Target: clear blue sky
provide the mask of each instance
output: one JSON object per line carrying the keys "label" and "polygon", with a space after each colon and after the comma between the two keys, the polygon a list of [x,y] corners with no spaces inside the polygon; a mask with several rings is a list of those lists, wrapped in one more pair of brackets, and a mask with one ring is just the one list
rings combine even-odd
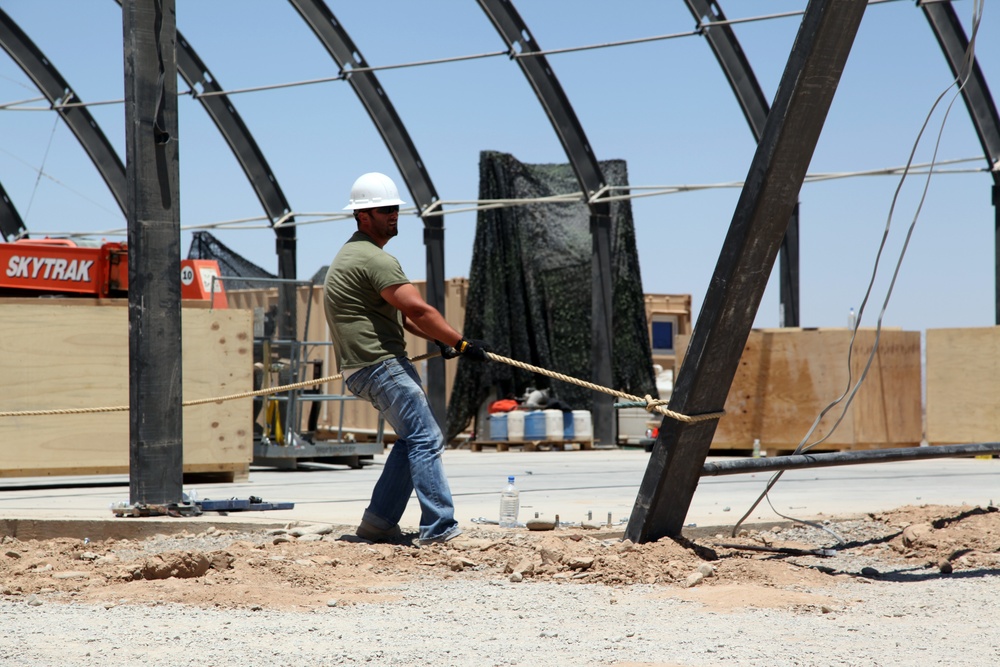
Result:
{"label": "clear blue sky", "polygon": [[[599,159],[626,159],[632,185],[716,184],[743,180],[755,151],[753,136],[704,37],[694,37],[548,56]],[[377,73],[409,132],[442,199],[476,199],[480,150],[499,150],[531,163],[567,162],[561,146],[516,63],[498,57]],[[931,104],[951,81],[951,73],[922,12],[910,0],[869,6],[813,159],[809,173],[862,171],[903,165]],[[235,95],[231,100],[254,134],[294,210],[304,212],[339,211],[347,202],[350,183],[363,171],[384,171],[404,185],[386,148],[348,83],[330,83]],[[936,174],[885,318],[885,325],[914,330],[994,324],[994,222],[989,173]],[[801,193],[801,321],[804,326],[845,326],[849,307],[860,305],[898,178],[884,175],[806,184]],[[96,231],[124,227],[124,217],[77,142],[53,112],[0,110],[0,179],[31,231],[62,232]],[[226,90],[334,76],[337,67],[290,4],[277,0],[177,0],[178,27]],[[636,199],[633,204],[645,292],[693,295],[695,313],[700,308],[739,194],[736,188]],[[385,65],[503,50],[500,37],[475,2],[373,0],[328,3],[370,65]],[[28,33],[86,102],[123,98],[121,11],[113,0],[0,0],[0,6]],[[544,50],[690,31],[695,23],[682,1],[519,0],[515,4]],[[262,210],[238,164],[199,103],[186,96],[179,100],[182,226],[261,216]],[[769,99],[773,96],[801,19],[797,16],[736,25],[734,29]],[[299,227],[298,272],[306,278],[328,262],[353,229],[353,221],[340,221]],[[913,176],[901,193],[877,291],[862,324],[873,324],[907,227],[914,215],[925,177]],[[950,113],[938,159],[978,158],[962,166],[982,169],[987,164],[962,101]],[[468,276],[475,225],[474,213],[446,215],[446,276]],[[1000,94],[1000,8],[987,2],[976,54],[995,95]],[[413,216],[401,219],[401,234],[388,245],[413,280],[424,278],[422,223]],[[275,272],[274,233],[268,229],[212,232],[251,260]],[[0,104],[39,95],[28,78],[6,54],[0,54]],[[805,0],[724,0],[721,4],[730,19],[801,10]],[[90,109],[124,159],[124,106],[119,103]],[[778,326],[777,280],[772,279],[758,315],[756,326]],[[914,161],[929,162],[943,111],[938,109]],[[954,3],[969,33],[973,4],[967,0]],[[182,234],[182,254],[187,252],[191,233]]]}

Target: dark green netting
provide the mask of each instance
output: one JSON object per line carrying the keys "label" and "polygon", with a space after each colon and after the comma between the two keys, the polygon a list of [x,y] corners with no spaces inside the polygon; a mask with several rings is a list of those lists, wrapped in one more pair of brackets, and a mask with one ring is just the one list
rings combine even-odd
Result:
{"label": "dark green netting", "polygon": [[[466,337],[486,340],[497,354],[587,381],[592,381],[591,338],[591,266],[592,246],[589,209],[584,202],[534,204],[479,211],[463,333]],[[612,202],[613,388],[640,396],[656,393],[642,287],[630,201]],[[466,429],[484,401],[493,396],[522,395],[530,387],[551,389],[552,397],[571,409],[591,409],[596,393],[573,384],[554,380],[501,363],[481,364],[460,358],[448,408],[447,429],[449,441]],[[480,200],[536,198],[579,191],[579,184],[570,165],[527,165],[504,153],[483,151],[480,160]],[[599,163],[608,185],[628,185],[625,161],[613,160]]]}
{"label": "dark green netting", "polygon": [[[203,231],[194,232],[187,259],[201,259],[214,260],[218,262],[221,276],[228,278],[224,283],[225,289],[230,291],[248,289],[257,289],[274,286],[272,282],[253,281],[253,278],[275,279],[276,276],[246,259],[228,247],[211,234]],[[248,280],[236,280],[236,278],[245,278]]]}

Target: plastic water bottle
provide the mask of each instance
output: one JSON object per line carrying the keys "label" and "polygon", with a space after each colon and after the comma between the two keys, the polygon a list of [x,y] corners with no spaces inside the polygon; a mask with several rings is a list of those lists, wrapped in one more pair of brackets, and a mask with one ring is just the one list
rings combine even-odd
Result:
{"label": "plastic water bottle", "polygon": [[857,320],[855,312],[852,306],[849,311],[848,320],[848,327],[849,331],[855,331],[857,324]]}
{"label": "plastic water bottle", "polygon": [[761,443],[759,439],[754,439],[752,449],[752,458],[760,458],[762,454],[761,451]]}
{"label": "plastic water bottle", "polygon": [[517,519],[519,510],[519,492],[515,485],[515,480],[514,476],[508,476],[507,484],[501,494],[499,518],[499,526],[502,528],[516,528],[518,525]]}

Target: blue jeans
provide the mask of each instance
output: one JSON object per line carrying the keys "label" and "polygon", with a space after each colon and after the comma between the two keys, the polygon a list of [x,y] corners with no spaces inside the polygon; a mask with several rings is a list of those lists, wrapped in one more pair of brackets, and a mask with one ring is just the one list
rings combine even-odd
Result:
{"label": "blue jeans", "polygon": [[421,507],[419,539],[432,539],[445,536],[458,529],[449,485],[444,473],[441,453],[444,443],[443,435],[434,417],[416,370],[406,358],[393,358],[358,370],[349,376],[345,384],[351,392],[370,401],[392,427],[397,436],[373,491],[371,501],[363,520],[384,531],[397,525],[414,489]]}

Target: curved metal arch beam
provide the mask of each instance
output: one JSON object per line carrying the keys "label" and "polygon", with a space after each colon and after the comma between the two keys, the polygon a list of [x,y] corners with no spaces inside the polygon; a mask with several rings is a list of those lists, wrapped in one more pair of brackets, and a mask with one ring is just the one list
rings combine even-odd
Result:
{"label": "curved metal arch beam", "polygon": [[[981,144],[993,178],[992,201],[995,208],[995,322],[1000,325],[1000,117],[977,59],[973,59],[972,73],[962,90],[962,95]],[[925,14],[954,75],[958,77],[962,67],[969,41],[951,2],[918,3]]]}
{"label": "curved metal arch beam", "polygon": [[[439,199],[428,172],[402,121],[374,73],[370,71],[351,71],[356,68],[368,68],[367,63],[341,23],[336,18],[323,0],[288,0],[313,31],[340,69],[364,106],[390,152],[413,198],[424,224],[424,241],[426,248],[426,272],[427,302],[443,313],[445,308],[444,281],[444,222],[441,213],[430,214],[430,209]],[[433,412],[441,426],[445,423],[446,406],[444,360],[440,358],[428,359],[428,394]],[[428,343],[428,351],[437,350],[433,343]]]}
{"label": "curved metal arch beam", "polygon": [[[193,97],[201,104],[229,145],[244,171],[272,224],[285,220],[291,209],[286,198],[255,139],[227,95],[222,94],[223,88],[188,41],[177,31],[177,58],[178,70],[185,82],[195,91]],[[212,93],[209,97],[199,93]]]}
{"label": "curved metal arch beam", "polygon": [[[238,159],[272,223],[282,219],[291,209],[263,155],[243,121],[225,94],[208,97],[197,97],[211,117]],[[0,10],[0,44],[32,79],[51,103],[56,104],[72,99],[79,103],[79,98],[47,58],[7,14]],[[121,187],[124,188],[125,169],[113,148],[85,106],[57,109],[102,173],[121,205],[122,197],[116,190],[120,172]],[[193,48],[178,31],[178,70],[188,84],[205,92],[217,92],[223,90]]]}
{"label": "curved metal arch beam", "polygon": [[[583,191],[587,193],[593,243],[592,266],[592,356],[594,362],[594,383],[607,387],[613,385],[612,352],[611,220],[609,203],[601,200],[606,182],[597,159],[569,100],[544,55],[536,55],[542,51],[522,18],[509,0],[478,0],[479,4],[503,39],[511,53],[523,56],[515,58],[546,113],[556,132]],[[595,394],[593,406],[595,439],[608,444],[617,444],[613,402],[607,395]]]}
{"label": "curved metal arch beam", "polygon": [[[273,225],[290,211],[289,205],[251,134],[226,96],[198,98],[230,146],[244,170]],[[0,44],[29,76],[52,104],[80,99],[43,53],[8,15],[0,9]],[[86,107],[56,108],[103,177],[123,212],[125,208],[125,167],[112,146]],[[191,46],[178,31],[178,69],[189,85],[213,91],[221,90],[217,82]],[[295,278],[295,227],[276,228],[279,252],[279,276]],[[25,226],[18,216],[21,229]]]}
{"label": "curved metal arch beam", "polygon": [[[291,208],[287,200],[255,139],[226,94],[222,94],[223,88],[191,45],[178,29],[177,34],[177,63],[178,71],[187,84],[196,92],[194,96],[204,108],[238,160],[273,227],[277,224],[295,221],[289,215]],[[275,229],[277,237],[278,273],[280,278],[292,279],[296,278],[296,240],[294,226],[283,227],[279,224]],[[197,93],[214,93],[208,96],[202,96]],[[115,0],[116,4],[121,5],[123,0]]]}
{"label": "curved metal arch beam", "polygon": [[[607,183],[575,112],[565,93],[543,55],[531,55],[542,50],[532,36],[525,22],[509,0],[477,0],[480,6],[496,28],[536,94],[560,140],[583,191],[591,197],[596,196]],[[514,57],[515,53],[526,57]]]}
{"label": "curved metal arch beam", "polygon": [[0,186],[0,236],[5,242],[15,238],[26,236],[27,230],[16,208],[10,199],[1,183]]}
{"label": "curved metal arch beam", "polygon": [[704,26],[704,22],[715,22],[727,20],[717,0],[684,0],[697,22],[702,34],[707,40],[721,67],[739,103],[756,141],[760,141],[769,110],[769,104],[751,67],[749,62],[729,24]]}
{"label": "curved metal arch beam", "polygon": [[[403,123],[373,71],[351,72],[355,68],[368,68],[367,63],[341,23],[336,18],[323,0],[288,0],[311,28],[338,66],[364,106],[387,146],[409,189],[421,216],[432,205],[438,201],[438,196],[420,156]],[[434,221],[433,217],[424,218],[425,225],[431,225]]]}
{"label": "curved metal arch beam", "polygon": [[[961,92],[990,168],[995,185],[1000,186],[1000,117],[977,58],[973,62],[972,73]],[[959,76],[969,41],[951,2],[919,2],[920,7],[925,14],[954,75]]]}
{"label": "curved metal arch beam", "polygon": [[[289,204],[255,139],[226,94],[217,94],[224,90],[188,41],[177,30],[177,68],[184,81],[195,91],[216,93],[209,96],[195,95],[235,155],[268,217],[276,235],[276,248],[279,278],[293,280],[297,274],[297,240],[295,226],[282,224],[295,221]],[[279,310],[278,323],[279,337],[287,339],[295,339],[297,326],[295,285],[279,285]]]}
{"label": "curved metal arch beam", "polygon": [[0,45],[32,80],[54,107],[73,133],[102,176],[123,213],[126,213],[126,188],[125,167],[115,150],[86,107],[81,106],[65,107],[59,105],[70,101],[82,102],[59,72],[32,41],[6,13],[0,10]]}
{"label": "curved metal arch beam", "polygon": [[[717,0],[685,0],[688,7],[716,57],[739,103],[756,141],[760,142],[769,110],[769,105],[749,62],[729,24],[704,26],[704,22],[724,22],[726,18]],[[800,325],[799,256],[799,208],[796,204],[779,252],[779,270],[780,298],[784,327],[796,327]]]}

